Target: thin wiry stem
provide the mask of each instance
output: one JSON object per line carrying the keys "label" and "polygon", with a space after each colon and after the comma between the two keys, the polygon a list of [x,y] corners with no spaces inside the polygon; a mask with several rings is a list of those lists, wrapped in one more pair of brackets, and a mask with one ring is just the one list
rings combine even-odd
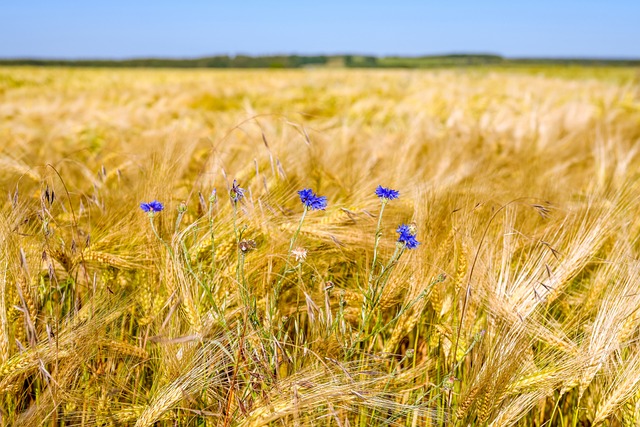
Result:
{"label": "thin wiry stem", "polygon": [[308,211],[308,209],[305,205],[299,224],[290,241],[290,243],[287,256],[287,260],[290,258],[293,248],[299,234],[305,218]]}
{"label": "thin wiry stem", "polygon": [[373,285],[373,280],[375,273],[378,251],[379,242],[381,238],[382,232],[381,226],[383,214],[387,201],[386,199],[382,199],[381,206],[378,218],[375,234],[375,239],[374,246],[372,263],[370,271],[368,285],[370,289]]}

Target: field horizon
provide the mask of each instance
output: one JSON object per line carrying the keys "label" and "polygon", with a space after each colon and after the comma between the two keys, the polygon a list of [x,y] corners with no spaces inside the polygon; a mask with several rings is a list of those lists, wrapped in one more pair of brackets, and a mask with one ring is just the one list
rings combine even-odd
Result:
{"label": "field horizon", "polygon": [[65,67],[136,68],[237,69],[289,69],[312,68],[399,69],[431,69],[485,67],[495,70],[499,68],[556,67],[622,67],[640,67],[640,58],[632,57],[592,57],[576,56],[572,57],[554,56],[504,56],[499,54],[479,53],[459,53],[424,55],[377,55],[350,53],[324,54],[292,54],[248,55],[244,54],[185,57],[152,57],[103,58],[79,57],[75,58],[35,57],[0,57],[0,67],[15,66],[50,67]]}
{"label": "field horizon", "polygon": [[[0,67],[0,262],[0,425],[87,426],[384,426],[460,425],[519,426],[637,425],[640,421],[640,219],[640,68],[548,67],[538,65],[516,69],[367,70],[363,69],[233,70],[103,69]],[[326,209],[306,197],[305,188],[327,198]],[[379,185],[399,191],[399,197],[379,197]],[[414,248],[407,232],[421,243]]]}

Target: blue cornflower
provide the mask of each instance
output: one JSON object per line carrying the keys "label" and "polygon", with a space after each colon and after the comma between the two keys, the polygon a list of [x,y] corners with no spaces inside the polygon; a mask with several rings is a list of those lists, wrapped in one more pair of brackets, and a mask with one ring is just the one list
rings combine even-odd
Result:
{"label": "blue cornflower", "polygon": [[403,235],[411,235],[413,234],[411,229],[408,225],[404,224],[403,224],[399,226],[396,231],[398,233],[402,236]]}
{"label": "blue cornflower", "polygon": [[150,214],[154,214],[154,213],[162,211],[164,209],[164,205],[160,202],[156,200],[153,201],[148,203],[142,203],[141,202],[140,207],[144,212],[148,212]]}
{"label": "blue cornflower", "polygon": [[324,210],[327,206],[327,198],[324,196],[318,196],[310,189],[303,189],[298,192],[301,201],[307,209],[316,210]]}
{"label": "blue cornflower", "polygon": [[388,201],[396,199],[399,197],[399,191],[388,188],[383,187],[380,185],[376,188],[375,193],[377,197],[378,197],[384,201]]}
{"label": "blue cornflower", "polygon": [[234,179],[232,187],[230,191],[230,195],[231,199],[234,204],[241,200],[244,196],[244,194],[245,190],[237,185],[237,180]]}
{"label": "blue cornflower", "polygon": [[399,235],[398,242],[403,244],[408,249],[414,249],[420,244],[417,240],[412,228],[406,224],[402,224],[396,230]]}

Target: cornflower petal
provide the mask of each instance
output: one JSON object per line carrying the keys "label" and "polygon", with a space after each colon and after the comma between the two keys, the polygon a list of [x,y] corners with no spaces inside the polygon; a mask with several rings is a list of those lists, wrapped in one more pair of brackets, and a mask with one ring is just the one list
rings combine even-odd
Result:
{"label": "cornflower petal", "polygon": [[399,191],[389,188],[383,187],[379,184],[375,191],[376,196],[381,199],[388,201],[396,199],[399,197]]}
{"label": "cornflower petal", "polygon": [[140,207],[144,212],[153,213],[162,211],[164,209],[164,205],[160,202],[156,200],[154,200],[154,201],[146,203],[142,203],[141,202]]}
{"label": "cornflower petal", "polygon": [[245,190],[238,185],[237,180],[234,179],[232,187],[230,191],[230,194],[231,200],[235,203],[239,202],[244,196]]}
{"label": "cornflower petal", "polygon": [[402,224],[396,229],[397,233],[399,233],[398,242],[403,244],[408,249],[414,249],[421,243],[416,239],[416,235],[412,232],[412,228],[406,224]]}
{"label": "cornflower petal", "polygon": [[307,209],[316,210],[324,210],[327,206],[327,198],[324,196],[319,196],[314,193],[311,189],[307,188],[299,191],[298,192],[300,199]]}

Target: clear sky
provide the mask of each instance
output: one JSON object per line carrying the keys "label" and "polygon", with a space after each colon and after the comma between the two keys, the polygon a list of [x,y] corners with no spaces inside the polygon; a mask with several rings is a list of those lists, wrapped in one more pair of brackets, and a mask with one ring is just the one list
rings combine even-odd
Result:
{"label": "clear sky", "polygon": [[227,1],[99,0],[0,0],[0,57],[75,58],[186,57],[222,54],[316,54],[355,53],[379,55],[412,55],[458,53],[494,53],[512,57],[577,57],[640,58],[640,0],[548,0],[526,1],[459,0],[454,1],[379,0],[338,1],[246,0]]}

